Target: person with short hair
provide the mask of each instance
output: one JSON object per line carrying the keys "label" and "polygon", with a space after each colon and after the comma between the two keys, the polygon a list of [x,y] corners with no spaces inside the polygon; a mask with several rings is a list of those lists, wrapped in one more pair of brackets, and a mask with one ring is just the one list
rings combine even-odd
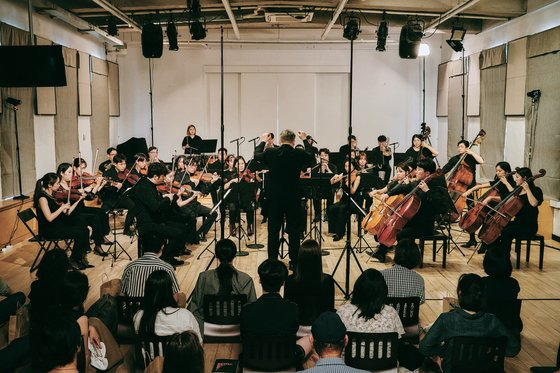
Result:
{"label": "person with short hair", "polygon": [[388,144],[388,139],[385,135],[381,135],[377,137],[378,142],[378,146],[372,149],[371,162],[373,165],[373,172],[377,172],[378,176],[380,171],[383,171],[384,175],[383,180],[385,185],[389,183],[391,174],[391,169],[390,162],[392,158],[392,152]]}
{"label": "person with short hair", "polygon": [[188,124],[186,134],[182,141],[182,147],[184,150],[184,154],[200,154],[202,149],[202,138],[196,134],[196,126],[193,124]]}
{"label": "person with short hair", "polygon": [[126,265],[122,275],[121,292],[126,295],[132,297],[143,297],[146,282],[149,275],[157,270],[163,270],[167,272],[171,278],[174,294],[178,294],[180,290],[173,266],[160,258],[160,255],[165,243],[164,239],[151,235],[146,235],[141,237],[144,255],[142,257],[132,261]]}
{"label": "person with short hair", "polygon": [[[357,142],[358,144],[357,137],[354,135],[349,135],[347,139],[350,143],[351,144],[350,151],[350,155],[353,160],[357,155],[358,151]],[[340,146],[339,151],[339,152],[343,158],[344,159],[348,157],[349,150],[348,141],[344,145]]]}
{"label": "person with short hair", "polygon": [[411,160],[415,163],[422,159],[431,159],[435,158],[439,154],[437,150],[424,140],[423,134],[413,134],[411,141],[411,147],[408,148],[405,153],[405,156],[413,159]]}
{"label": "person with short hair", "polygon": [[258,266],[258,272],[260,283],[263,289],[263,295],[254,302],[244,305],[241,311],[240,318],[240,322],[241,336],[248,333],[255,334],[282,334],[295,335],[299,327],[298,308],[296,304],[290,301],[283,299],[279,292],[285,281],[288,271],[284,263],[274,259],[267,259]]}
{"label": "person with short hair", "polygon": [[350,367],[345,364],[343,359],[342,354],[348,342],[348,337],[346,334],[346,328],[338,314],[332,311],[327,311],[320,314],[317,319],[313,322],[311,330],[312,332],[311,339],[313,347],[319,358],[315,363],[314,367],[302,371],[306,373],[365,373],[366,371],[361,370]]}
{"label": "person with short hair", "polygon": [[204,354],[203,347],[196,335],[192,330],[172,335],[167,343],[163,365],[162,373],[204,373]]}
{"label": "person with short hair", "polygon": [[[312,176],[317,178],[322,176],[330,178],[331,175],[337,173],[337,168],[335,164],[330,162],[330,150],[327,148],[320,148],[319,151],[319,162],[312,170]],[[322,219],[320,215],[322,199],[318,198],[313,198],[314,222],[318,222]],[[334,203],[334,190],[331,188],[331,192],[326,200],[326,210]]]}
{"label": "person with short hair", "polygon": [[222,239],[217,242],[215,248],[215,253],[219,264],[217,269],[208,270],[200,273],[197,280],[188,309],[193,313],[199,323],[201,332],[203,331],[204,319],[204,303],[203,305],[204,295],[211,294],[217,294],[223,296],[229,296],[235,294],[246,294],[248,304],[257,300],[254,284],[252,278],[247,274],[236,269],[233,265],[233,260],[236,256],[237,250],[236,244],[231,239]]}
{"label": "person with short hair", "polygon": [[118,153],[117,149],[113,147],[109,147],[106,152],[107,153],[107,157],[108,159],[103,162],[98,166],[98,170],[102,173],[108,170],[113,162],[113,157]]}
{"label": "person with short hair", "polygon": [[520,350],[520,342],[504,326],[497,317],[492,314],[483,311],[484,287],[482,279],[478,274],[466,273],[459,278],[457,289],[459,307],[440,315],[420,342],[420,352],[425,356],[440,356],[443,360],[442,368],[445,373],[449,371],[451,349],[449,345],[450,339],[457,336],[490,337],[507,336],[507,342],[505,355],[509,357],[517,355]]}
{"label": "person with short hair", "polygon": [[421,275],[412,270],[417,266],[420,261],[420,250],[414,240],[406,239],[399,241],[396,247],[393,267],[380,271],[387,284],[389,297],[419,297],[421,304],[425,302],[425,289],[424,280]]}

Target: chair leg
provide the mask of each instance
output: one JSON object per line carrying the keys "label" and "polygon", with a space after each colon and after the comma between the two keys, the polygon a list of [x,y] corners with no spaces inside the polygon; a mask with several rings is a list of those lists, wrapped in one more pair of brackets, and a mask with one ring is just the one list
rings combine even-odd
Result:
{"label": "chair leg", "polygon": [[423,268],[423,264],[424,250],[424,241],[421,237],[420,242],[420,247],[421,257],[420,264],[420,268]]}
{"label": "chair leg", "polygon": [[433,238],[432,243],[433,248],[432,246],[433,251],[432,254],[432,258],[433,262],[436,262],[436,253],[437,241],[438,240],[434,239]]}
{"label": "chair leg", "polygon": [[442,268],[446,268],[446,264],[447,254],[448,248],[450,244],[449,238],[446,237],[444,240],[443,251],[443,257],[442,264]]}
{"label": "chair leg", "polygon": [[532,241],[533,240],[529,240],[531,239],[527,240],[526,249],[526,262],[529,263],[530,259],[530,252]]}
{"label": "chair leg", "polygon": [[540,252],[539,253],[539,270],[541,270],[543,269],[544,255],[544,237],[543,237],[539,239]]}
{"label": "chair leg", "polygon": [[521,246],[521,243],[519,239],[517,237],[515,240],[516,259],[516,269],[520,269]]}

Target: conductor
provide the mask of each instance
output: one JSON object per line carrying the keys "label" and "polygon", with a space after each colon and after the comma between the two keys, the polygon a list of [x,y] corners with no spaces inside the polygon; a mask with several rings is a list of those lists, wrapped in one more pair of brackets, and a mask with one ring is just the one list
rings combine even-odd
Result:
{"label": "conductor", "polygon": [[304,149],[295,149],[295,133],[290,130],[285,130],[280,133],[280,146],[264,149],[270,135],[266,133],[262,135],[260,144],[255,148],[254,159],[264,164],[269,170],[268,177],[269,185],[266,191],[269,204],[268,239],[268,259],[277,259],[279,251],[279,235],[284,219],[286,220],[286,229],[289,239],[289,248],[290,270],[296,265],[300,244],[299,235],[300,213],[300,206],[303,190],[300,181],[300,171],[315,162],[311,144],[307,140],[307,133],[298,130],[298,137],[303,140]]}

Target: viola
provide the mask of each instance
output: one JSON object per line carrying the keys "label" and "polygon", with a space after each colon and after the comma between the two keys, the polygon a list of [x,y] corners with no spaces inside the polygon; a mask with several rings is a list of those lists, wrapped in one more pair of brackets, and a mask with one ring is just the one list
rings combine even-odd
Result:
{"label": "viola", "polygon": [[[480,227],[486,219],[490,210],[491,209],[481,202],[489,198],[498,196],[498,187],[501,181],[498,181],[481,196],[474,207],[469,210],[466,214],[462,216],[459,222],[460,228],[469,233],[475,233]],[[514,174],[514,170],[505,176],[507,178]]]}
{"label": "viola", "polygon": [[[420,208],[421,204],[421,199],[416,193],[419,188],[420,183],[418,183],[395,207],[391,209],[383,225],[379,229],[377,236],[378,242],[389,247],[395,244],[397,233],[401,231],[406,224],[416,215]],[[431,174],[423,180],[426,183],[442,174],[439,168],[435,173]]]}
{"label": "viola", "polygon": [[60,204],[68,203],[73,204],[78,201],[82,197],[82,193],[76,188],[70,188],[70,190],[66,190],[61,185],[52,195],[56,202]]}
{"label": "viola", "polygon": [[[466,206],[466,198],[461,195],[468,190],[474,179],[474,172],[464,161],[468,153],[465,151],[456,164],[449,172],[446,180],[448,187],[448,192],[452,200],[453,200],[456,211],[451,211],[451,221],[454,222],[458,220],[461,215],[463,210]],[[468,149],[470,149],[475,145],[479,145],[482,141],[487,133],[482,128],[471,143]]]}
{"label": "viola", "polygon": [[137,183],[142,176],[140,173],[133,173],[131,172],[132,170],[125,169],[124,171],[118,173],[117,176],[119,178],[120,182],[124,182],[126,180],[129,184],[134,185]]}
{"label": "viola", "polygon": [[198,179],[203,182],[206,183],[210,183],[214,177],[212,173],[205,173],[201,171],[196,171],[191,177]]}
{"label": "viola", "polygon": [[[521,199],[520,194],[523,190],[523,186],[519,185],[503,200],[492,210],[483,225],[478,235],[482,242],[489,245],[496,241],[501,235],[503,229],[517,214],[523,206],[523,202]],[[538,174],[532,176],[531,178],[527,179],[527,182],[532,181],[538,178],[542,177],[546,174],[546,170],[540,169]]]}
{"label": "viola", "polygon": [[245,182],[253,182],[255,178],[255,173],[251,172],[247,167],[244,171],[239,174],[240,181],[241,180]]}

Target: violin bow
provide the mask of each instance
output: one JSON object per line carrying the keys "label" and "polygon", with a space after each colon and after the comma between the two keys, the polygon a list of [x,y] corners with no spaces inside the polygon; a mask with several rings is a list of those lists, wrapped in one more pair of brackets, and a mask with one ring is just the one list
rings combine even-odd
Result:
{"label": "violin bow", "polygon": [[92,175],[95,175],[95,171],[94,169],[96,164],[99,151],[99,148],[96,148],[96,151],[93,163],[92,164]]}

